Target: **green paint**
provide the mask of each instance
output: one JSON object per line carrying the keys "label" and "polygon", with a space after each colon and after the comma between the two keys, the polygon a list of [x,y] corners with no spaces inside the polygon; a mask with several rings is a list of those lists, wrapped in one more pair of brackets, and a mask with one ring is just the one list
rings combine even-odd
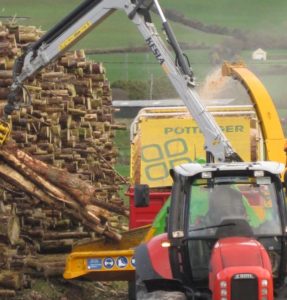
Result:
{"label": "green paint", "polygon": [[164,205],[161,209],[159,213],[157,215],[153,222],[152,227],[156,229],[155,231],[155,235],[158,235],[162,233],[166,232],[166,227],[167,213],[167,209],[170,205],[171,200],[170,196],[167,201],[166,201]]}

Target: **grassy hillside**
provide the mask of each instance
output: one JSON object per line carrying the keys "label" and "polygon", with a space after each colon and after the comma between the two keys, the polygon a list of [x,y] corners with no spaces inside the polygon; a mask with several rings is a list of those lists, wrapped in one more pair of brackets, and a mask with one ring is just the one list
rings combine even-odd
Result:
{"label": "grassy hillside", "polygon": [[[180,11],[189,18],[199,20],[208,24],[215,24],[237,28],[258,31],[264,30],[282,33],[282,28],[287,29],[286,17],[287,3],[285,0],[256,0],[249,1],[245,0],[240,1],[220,0],[182,0],[178,1],[170,0],[161,0],[160,2],[163,8],[168,8]],[[44,0],[40,1],[32,0],[26,0],[25,4],[20,0],[1,0],[0,7],[7,14],[15,15],[13,14],[31,16],[33,23],[39,23],[45,28],[49,28],[53,22],[74,8],[78,4],[82,2],[79,0]],[[104,26],[108,29],[109,20]]]}
{"label": "grassy hillside", "polygon": [[[25,1],[25,6],[21,0],[2,0],[0,4],[0,15],[7,16],[26,16],[31,18],[23,23],[26,24],[34,24],[40,26],[45,30],[49,29],[58,21],[67,14],[81,2],[80,0],[62,1],[47,0],[39,1],[31,0]],[[128,19],[124,13],[120,12],[116,12],[107,19],[96,29],[86,37],[84,39],[79,45],[86,48],[114,48],[144,45],[143,39],[139,34],[136,28]],[[208,45],[212,45],[223,37],[200,32],[195,30],[189,29],[182,25],[174,24],[174,29],[180,42],[186,41],[193,42],[204,41]],[[158,23],[158,18],[155,16],[155,22]]]}
{"label": "grassy hillside", "polygon": [[[182,0],[178,1],[170,0],[160,0],[162,7],[181,13],[187,18],[209,25],[224,27],[231,29],[238,29],[247,34],[251,34],[251,38],[261,36],[267,46],[269,56],[285,55],[286,47],[282,49],[274,49],[274,39],[283,40],[287,27],[286,15],[287,7],[287,0],[276,0],[276,2],[269,0],[236,1],[224,0]],[[251,58],[252,47],[246,49],[242,48],[242,40],[237,49],[237,41],[223,35],[207,33],[176,23],[171,23],[179,41],[192,45],[203,44],[203,48],[199,50],[191,50],[187,51],[197,78],[200,83],[214,67],[211,63],[211,50],[217,47],[223,49],[222,59],[229,59],[233,56],[228,54],[227,47],[233,47],[237,57],[243,57],[247,63],[262,79],[270,91],[280,109],[287,108],[285,97],[287,93],[287,72],[273,72],[286,63],[286,57],[280,60],[274,58],[266,63],[254,63]],[[0,16],[26,16],[31,18],[21,22],[26,25],[31,24],[40,26],[45,30],[49,29],[58,21],[81,2],[80,0],[26,0],[24,4],[22,0],[0,0]],[[83,48],[96,49],[140,46],[144,45],[143,40],[133,25],[122,12],[116,12],[80,42],[76,48]],[[121,79],[131,80],[136,79],[148,80],[152,78],[165,78],[164,74],[152,55],[152,53],[136,53],[95,55],[90,57],[97,61],[104,61],[111,82]],[[255,47],[262,47],[258,42]],[[157,24],[159,18],[155,17],[155,21]]]}
{"label": "grassy hillside", "polygon": [[239,1],[221,0],[182,0],[178,1],[170,0],[162,0],[161,2],[163,7],[180,11],[189,18],[196,19],[208,24],[214,24],[247,30],[249,31],[274,33],[282,36],[287,28],[286,16],[287,6],[287,1],[283,0],[278,0],[274,1],[270,0],[254,0],[250,1],[244,0]]}
{"label": "grassy hillside", "polygon": [[[229,0],[207,0],[203,1],[199,0],[182,0],[178,1],[170,0],[161,0],[162,8],[168,8],[182,13],[187,17],[193,20],[198,20],[207,24],[212,24],[256,32],[273,33],[271,34],[282,35],[287,28],[286,16],[287,4],[286,0],[276,0],[276,6],[272,0],[233,1],[231,6]],[[21,0],[1,0],[0,7],[0,15],[8,15],[27,16],[32,19],[26,22],[41,26],[46,30],[50,28],[59,20],[82,1],[76,0],[41,0],[43,1],[29,0],[25,1],[25,6]],[[109,18],[94,32],[89,35],[82,44],[86,47],[95,48],[105,48],[127,46],[143,44],[141,37],[138,34],[136,29],[126,17],[121,12],[117,12]],[[208,44],[213,44],[223,38],[185,28],[185,26],[176,25],[175,30],[180,41],[186,41],[205,42]]]}

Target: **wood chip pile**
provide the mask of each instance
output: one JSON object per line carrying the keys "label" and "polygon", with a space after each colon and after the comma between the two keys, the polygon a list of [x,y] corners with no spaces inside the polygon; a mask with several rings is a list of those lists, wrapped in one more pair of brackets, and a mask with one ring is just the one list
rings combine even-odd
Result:
{"label": "wood chip pile", "polygon": [[[0,149],[1,160],[0,169],[0,223],[0,248],[2,260],[0,276],[0,295],[13,296],[15,290],[29,285],[27,274],[33,275],[41,273],[47,276],[61,273],[63,268],[63,259],[43,263],[41,268],[36,262],[39,258],[39,253],[64,253],[71,250],[72,243],[81,239],[95,237],[103,234],[115,239],[120,238],[120,231],[126,228],[122,215],[128,215],[118,194],[119,185],[126,182],[114,169],[117,153],[113,141],[114,129],[126,129],[123,125],[114,123],[111,90],[102,64],[92,62],[86,59],[85,52],[81,50],[67,53],[24,84],[27,90],[23,92],[25,106],[14,112],[10,120],[13,129],[11,135],[18,147],[9,149]],[[22,54],[26,46],[40,37],[43,32],[32,26],[4,25],[0,23],[0,108],[4,107],[12,80],[12,70],[16,57]],[[67,170],[70,174],[64,171],[55,176],[56,167]],[[21,160],[25,155],[18,148],[24,150],[28,155],[28,159]],[[89,198],[85,198],[88,190]],[[65,181],[71,183],[65,186]]]}

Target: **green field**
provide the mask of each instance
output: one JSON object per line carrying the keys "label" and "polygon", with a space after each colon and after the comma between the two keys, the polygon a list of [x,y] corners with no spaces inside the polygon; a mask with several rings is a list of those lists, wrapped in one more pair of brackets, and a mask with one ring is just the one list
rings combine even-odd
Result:
{"label": "green field", "polygon": [[[262,36],[267,46],[268,56],[272,59],[265,63],[254,63],[251,59],[251,54],[254,48],[244,49],[244,51],[238,50],[237,57],[242,57],[250,67],[262,80],[272,95],[279,110],[287,108],[285,97],[287,90],[286,82],[287,78],[286,72],[280,72],[276,75],[276,70],[287,64],[286,57],[280,60],[275,57],[279,55],[284,56],[286,52],[286,47],[281,49],[272,49],[274,38],[284,40],[287,27],[286,15],[287,7],[287,0],[276,0],[276,2],[269,0],[236,1],[224,0],[182,0],[178,1],[170,0],[161,0],[160,2],[163,8],[167,8],[181,13],[187,18],[200,21],[204,24],[213,25],[230,29],[238,29],[252,36]],[[40,26],[45,30],[49,29],[58,21],[80,3],[80,0],[64,0],[60,1],[50,0],[28,0],[24,2],[20,0],[2,0],[0,4],[0,16],[25,16],[31,18],[20,22],[26,25],[30,24]],[[76,48],[95,49],[112,49],[122,47],[144,46],[144,42],[135,27],[122,12],[116,12],[80,42]],[[153,78],[164,78],[164,74],[151,53],[135,53],[95,55],[89,57],[96,61],[103,61],[106,67],[109,79],[112,82],[120,79],[127,80],[149,80]],[[171,23],[179,41],[191,45],[204,45],[204,49],[187,51],[198,82],[201,83],[208,74],[216,67],[211,64],[210,53],[213,47],[225,47],[228,37],[221,35],[202,32],[180,24]],[[159,25],[159,19],[155,17],[155,23]],[[256,47],[262,47],[259,43]],[[271,38],[270,43],[267,41]]]}
{"label": "green field", "polygon": [[179,1],[169,0],[162,0],[161,2],[164,7],[180,11],[187,17],[201,21],[207,24],[214,24],[256,32],[273,33],[283,36],[287,28],[286,18],[287,4],[286,0],[278,0],[274,1],[268,0],[256,0],[248,1],[244,0],[240,1],[220,0],[183,0]]}
{"label": "green field", "polygon": [[[167,8],[179,11],[189,18],[201,21],[207,24],[216,24],[222,26],[227,26],[233,28],[245,29],[249,31],[256,31],[273,32],[284,35],[282,30],[287,29],[286,17],[287,3],[285,0],[276,0],[275,2],[270,0],[254,0],[250,1],[244,0],[240,1],[220,0],[215,1],[213,0],[182,0],[178,1],[172,0],[161,0],[160,2],[163,8]],[[32,23],[42,25],[44,29],[50,28],[53,23],[74,8],[78,4],[82,2],[79,0],[44,0],[40,1],[32,0],[27,0],[24,2],[20,0],[1,0],[0,7],[3,15],[7,15],[30,16]],[[129,22],[124,23],[123,19],[116,15],[107,20],[102,26],[102,34],[106,33],[110,34],[109,29],[117,30],[120,27],[115,22],[120,20],[122,28],[125,28]],[[120,35],[124,40],[126,36]]]}
{"label": "green field", "polygon": [[[111,82],[121,79],[128,80],[137,80],[141,79],[143,80],[150,79],[151,73],[155,77],[166,77],[160,66],[157,62],[152,53],[149,52],[145,53],[136,53],[114,54],[102,54],[92,55],[88,56],[93,60],[103,62],[107,70],[108,76]],[[192,66],[197,77],[201,80],[205,77],[207,70],[212,68],[209,62],[208,54],[208,50],[190,50],[185,52],[189,57]]]}
{"label": "green field", "polygon": [[129,131],[129,122],[128,121],[127,126],[127,131],[118,130],[115,134],[115,143],[117,148],[118,154],[118,156],[116,168],[121,175],[129,177],[130,152],[130,148]]}
{"label": "green field", "polygon": [[[31,24],[41,26],[43,30],[47,30],[53,26],[58,21],[80,3],[81,1],[72,0],[70,1],[55,1],[51,0],[37,1],[33,0],[25,1],[25,6],[21,0],[1,0],[0,7],[1,15],[6,16],[20,16],[29,17],[29,19],[21,22],[24,24]],[[114,48],[136,46],[141,46],[145,44],[142,38],[139,34],[136,28],[129,20],[125,14],[121,12],[115,12],[93,32],[79,43],[78,47],[93,49],[104,48]],[[191,42],[204,41],[209,45],[210,45],[223,37],[204,33],[202,33],[195,30],[189,29],[182,25],[175,24],[174,29],[180,42],[187,40]],[[155,16],[155,24],[159,22],[158,18]]]}

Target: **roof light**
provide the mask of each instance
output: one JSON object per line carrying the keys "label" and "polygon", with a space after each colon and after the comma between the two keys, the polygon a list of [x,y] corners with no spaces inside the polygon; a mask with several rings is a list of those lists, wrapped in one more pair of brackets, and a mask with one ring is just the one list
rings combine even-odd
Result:
{"label": "roof light", "polygon": [[212,172],[202,172],[202,178],[207,178],[205,179],[212,178]]}
{"label": "roof light", "polygon": [[254,177],[263,177],[264,175],[264,171],[262,170],[255,170],[254,173]]}

